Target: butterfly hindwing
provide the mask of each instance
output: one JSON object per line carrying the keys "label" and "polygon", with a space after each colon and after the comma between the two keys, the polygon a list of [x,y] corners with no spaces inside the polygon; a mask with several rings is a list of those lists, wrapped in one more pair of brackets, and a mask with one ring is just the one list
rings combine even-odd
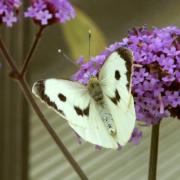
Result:
{"label": "butterfly hindwing", "polygon": [[107,148],[117,149],[118,148],[117,139],[112,137],[108,132],[101,119],[97,110],[98,108],[94,101],[92,99],[90,106],[90,115],[89,120],[87,126],[87,128],[83,128],[70,123],[69,124],[78,134],[81,137],[87,141],[100,146]]}
{"label": "butterfly hindwing", "polygon": [[117,131],[118,141],[120,145],[124,145],[130,138],[135,125],[135,118],[136,120],[133,97],[130,92],[131,81],[132,71],[132,65],[133,57],[129,49],[124,48],[120,48],[109,56],[102,67],[99,74],[99,78],[103,92],[105,96],[105,102],[108,106],[113,118]]}

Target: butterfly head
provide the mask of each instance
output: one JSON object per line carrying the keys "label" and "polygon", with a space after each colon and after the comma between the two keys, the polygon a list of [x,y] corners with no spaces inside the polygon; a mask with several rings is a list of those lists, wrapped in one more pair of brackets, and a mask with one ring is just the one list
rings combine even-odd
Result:
{"label": "butterfly head", "polygon": [[96,76],[91,76],[89,80],[88,84],[91,84],[98,83],[98,80]]}
{"label": "butterfly head", "polygon": [[95,76],[91,76],[88,82],[88,85],[87,83],[88,88],[93,89],[98,86],[99,86],[99,81],[97,77]]}

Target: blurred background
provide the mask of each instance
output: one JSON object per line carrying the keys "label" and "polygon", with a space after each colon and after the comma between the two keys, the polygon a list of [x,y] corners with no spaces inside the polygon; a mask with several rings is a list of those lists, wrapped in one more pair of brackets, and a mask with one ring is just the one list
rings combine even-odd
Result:
{"label": "blurred background", "polygon": [[[151,0],[147,1],[143,0],[93,0],[89,1],[81,0],[74,0],[70,1],[79,9],[77,19],[64,25],[54,25],[47,28],[44,33],[27,74],[31,86],[35,80],[55,77],[68,78],[79,69],[57,52],[59,48],[74,59],[83,56],[88,57],[88,29],[92,30],[91,48],[92,46],[91,54],[95,55],[104,49],[105,47],[114,42],[119,41],[126,36],[128,30],[136,26],[146,25],[150,27],[154,26],[161,27],[172,25],[180,26],[180,0]],[[0,56],[2,65],[0,72],[0,163],[0,179],[5,180],[59,180],[63,179],[70,180],[78,180],[79,178],[57,147],[33,110],[29,107],[15,82],[11,81],[7,76],[8,72]],[[139,145],[128,144],[121,151],[105,150],[95,150],[94,146],[85,142],[78,144],[75,134],[63,119],[58,116],[52,111],[37,101],[42,108],[43,112],[63,142],[89,178],[95,180],[107,180],[111,179],[116,180],[146,180],[148,176],[148,166],[150,143],[151,127],[143,127],[143,137]],[[157,180],[180,180],[180,160],[179,121],[166,119],[161,125],[160,134],[158,169]],[[21,20],[20,24],[16,25],[11,29],[1,28],[0,33],[10,49],[12,54],[17,60],[18,65],[22,65],[22,60],[29,48],[37,29],[35,25],[28,20]],[[24,1],[24,9],[27,5],[29,1]]]}

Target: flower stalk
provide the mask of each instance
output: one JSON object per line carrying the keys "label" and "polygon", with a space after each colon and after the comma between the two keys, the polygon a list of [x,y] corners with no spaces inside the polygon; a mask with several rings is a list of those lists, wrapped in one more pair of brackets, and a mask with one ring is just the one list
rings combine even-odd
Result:
{"label": "flower stalk", "polygon": [[30,63],[30,60],[33,58],[30,58],[34,55],[33,54],[35,51],[41,37],[42,33],[44,29],[44,26],[40,26],[39,31],[37,33],[34,41],[31,48],[30,49],[30,50],[26,58],[22,69],[20,75],[21,73],[21,75],[23,78],[27,70]]}
{"label": "flower stalk", "polygon": [[158,157],[158,153],[159,137],[159,133],[160,123],[159,123],[155,125],[154,124],[152,128],[151,141],[150,154],[149,161],[149,165],[148,180],[156,180],[157,172],[157,167]]}

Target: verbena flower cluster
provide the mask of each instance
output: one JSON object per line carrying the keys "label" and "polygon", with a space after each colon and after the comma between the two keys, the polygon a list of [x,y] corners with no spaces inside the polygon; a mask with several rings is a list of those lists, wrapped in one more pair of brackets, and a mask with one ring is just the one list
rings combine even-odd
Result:
{"label": "verbena flower cluster", "polygon": [[[80,70],[71,78],[84,84],[87,84],[91,75],[95,76],[100,70],[104,62],[109,55],[114,51],[120,47],[125,47],[129,48],[133,51],[134,57],[134,69],[132,87],[132,91],[134,98],[135,102],[136,116],[138,121],[143,121],[147,125],[156,124],[165,117],[174,116],[180,118],[180,28],[173,26],[163,28],[156,28],[148,29],[145,27],[135,28],[129,32],[127,37],[122,40],[121,42],[117,42],[111,45],[104,51],[100,55],[93,57],[89,61],[85,63],[83,58],[81,57],[78,62],[80,65]],[[132,135],[131,141],[137,144],[142,134],[138,129],[135,129]]]}
{"label": "verbena flower cluster", "polygon": [[18,14],[18,10],[21,4],[21,0],[1,0],[0,3],[0,23],[4,23],[6,26],[11,27],[12,27],[13,24],[17,22],[17,18],[16,15]]}
{"label": "verbena flower cluster", "polygon": [[57,22],[64,23],[69,20],[70,20],[75,17],[75,11],[71,4],[67,1],[69,0],[31,0],[32,4],[27,10],[25,13],[25,17],[27,17],[31,18],[36,22],[41,25],[44,26]]}

